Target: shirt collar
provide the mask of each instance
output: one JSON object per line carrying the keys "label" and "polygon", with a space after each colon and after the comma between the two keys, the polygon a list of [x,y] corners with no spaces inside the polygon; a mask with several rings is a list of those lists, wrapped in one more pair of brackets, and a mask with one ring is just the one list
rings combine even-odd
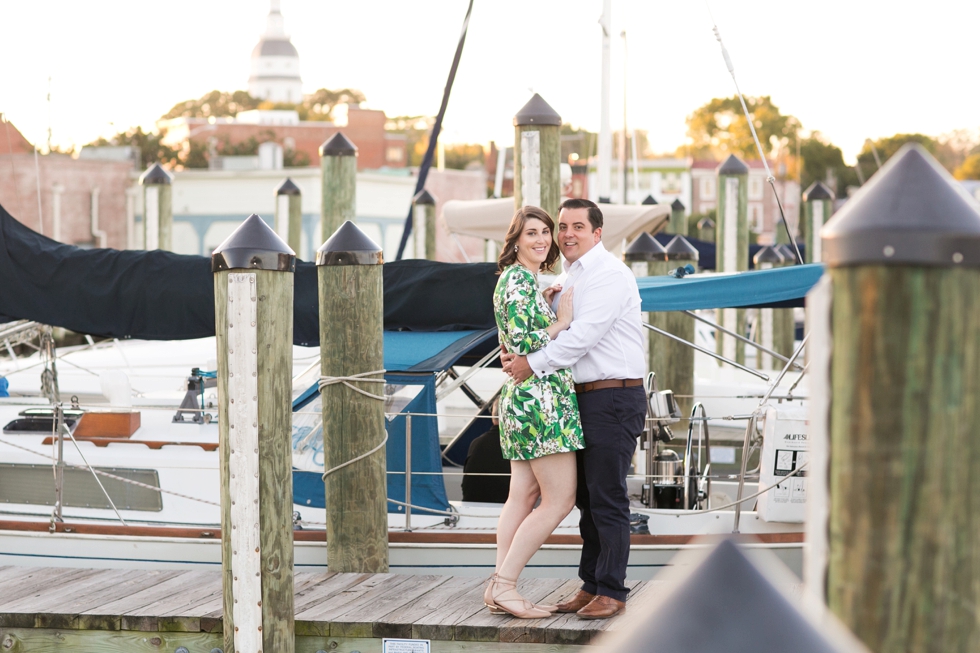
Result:
{"label": "shirt collar", "polygon": [[566,272],[570,272],[576,269],[576,265],[584,269],[586,269],[597,263],[603,255],[607,252],[601,239],[596,245],[574,263],[570,264],[566,261],[565,266]]}

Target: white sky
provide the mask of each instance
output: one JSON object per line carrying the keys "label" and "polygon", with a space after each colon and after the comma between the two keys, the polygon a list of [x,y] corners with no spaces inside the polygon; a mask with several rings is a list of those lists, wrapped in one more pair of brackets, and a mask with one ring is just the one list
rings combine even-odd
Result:
{"label": "white sky", "polygon": [[[826,0],[820,4],[771,0],[710,0],[711,8],[733,60],[744,94],[769,94],[782,111],[799,117],[805,129],[820,130],[852,160],[865,139],[912,131],[935,135],[955,129],[980,127],[980,86],[976,79],[980,1],[933,0],[915,5],[877,0]],[[0,42],[0,110],[32,140],[44,143],[48,124],[47,77],[52,76],[51,122],[55,144],[80,144],[138,123],[148,127],[177,101],[202,96],[206,91],[246,89],[250,54],[264,26],[268,0],[171,0],[165,3],[127,0],[0,0],[4,37]],[[447,142],[512,141],[512,116],[536,90],[570,123],[597,131],[599,127],[600,28],[601,0],[477,0],[444,127]],[[281,0],[286,27],[300,54],[304,89],[355,87],[363,90],[370,106],[393,114],[436,114],[466,7],[466,0]],[[685,116],[713,97],[730,96],[735,89],[722,61],[704,1],[613,0],[612,128],[622,125],[623,29],[629,33],[629,125],[648,130],[654,150],[668,152],[685,141]]]}

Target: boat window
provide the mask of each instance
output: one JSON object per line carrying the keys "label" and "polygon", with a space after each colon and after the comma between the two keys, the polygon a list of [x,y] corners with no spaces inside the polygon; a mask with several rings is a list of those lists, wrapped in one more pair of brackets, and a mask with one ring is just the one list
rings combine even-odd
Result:
{"label": "boat window", "polygon": [[[51,465],[39,465],[0,463],[0,503],[25,504],[52,506],[55,502],[55,492]],[[111,474],[147,485],[152,487],[143,487],[101,475],[100,480],[117,508],[121,510],[153,511],[157,512],[163,510],[161,494],[153,489],[160,487],[158,471],[150,469],[111,468],[95,468]],[[64,486],[63,495],[65,507],[107,509],[111,506],[89,470],[66,467],[64,471]]]}
{"label": "boat window", "polygon": [[[42,434],[44,433],[53,434],[55,429],[54,424],[54,418],[50,416],[30,416],[26,417],[20,417],[11,421],[3,427],[3,434]],[[74,429],[77,422],[77,418],[65,416],[65,422],[69,429]]]}

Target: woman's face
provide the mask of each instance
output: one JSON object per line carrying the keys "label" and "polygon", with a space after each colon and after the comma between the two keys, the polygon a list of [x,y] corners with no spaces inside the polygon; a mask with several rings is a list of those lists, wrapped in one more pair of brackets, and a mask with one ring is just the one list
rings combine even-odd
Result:
{"label": "woman's face", "polygon": [[517,257],[520,262],[530,269],[537,270],[546,260],[552,244],[552,234],[547,224],[537,218],[531,218],[525,221],[524,227],[517,241]]}

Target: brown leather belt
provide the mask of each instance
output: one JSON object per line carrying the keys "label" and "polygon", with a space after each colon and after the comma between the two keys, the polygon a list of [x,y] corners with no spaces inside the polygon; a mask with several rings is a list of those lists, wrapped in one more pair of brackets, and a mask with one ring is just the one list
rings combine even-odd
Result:
{"label": "brown leather belt", "polygon": [[596,390],[612,388],[623,388],[634,387],[643,385],[643,379],[613,379],[609,380],[604,380],[574,385],[575,392],[578,394],[590,392]]}

